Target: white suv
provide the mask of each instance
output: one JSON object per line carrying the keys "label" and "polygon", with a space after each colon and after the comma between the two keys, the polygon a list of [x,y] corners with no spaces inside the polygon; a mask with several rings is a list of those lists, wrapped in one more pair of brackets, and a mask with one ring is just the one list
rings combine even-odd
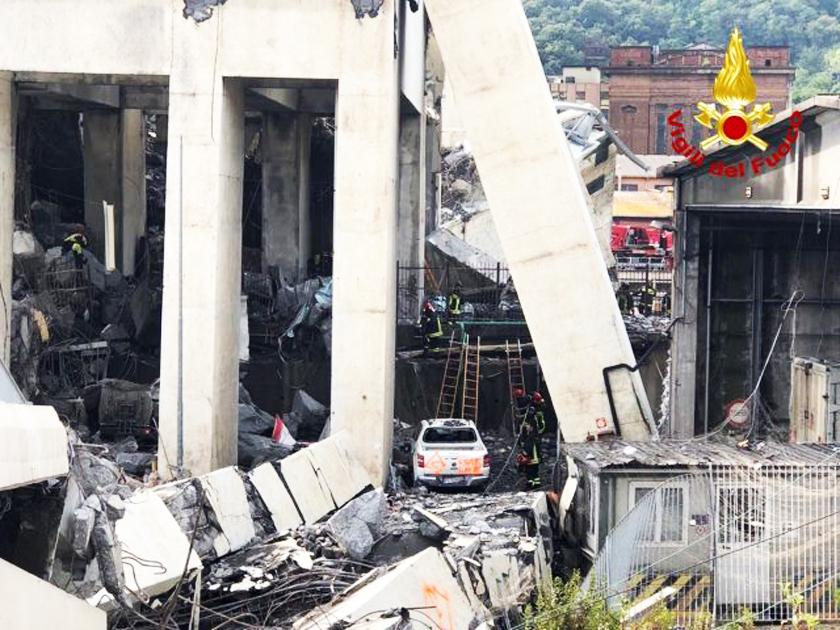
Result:
{"label": "white suv", "polygon": [[435,419],[422,421],[418,438],[413,446],[412,460],[415,485],[464,487],[481,486],[488,481],[490,473],[490,456],[473,422],[460,419]]}

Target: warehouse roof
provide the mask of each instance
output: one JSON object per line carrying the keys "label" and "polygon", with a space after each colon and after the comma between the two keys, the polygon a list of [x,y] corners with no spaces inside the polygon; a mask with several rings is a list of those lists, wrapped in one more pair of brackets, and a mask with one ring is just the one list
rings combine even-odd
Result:
{"label": "warehouse roof", "polygon": [[766,441],[745,448],[732,442],[696,439],[692,440],[667,440],[647,442],[608,441],[596,442],[568,443],[561,446],[564,452],[585,467],[596,470],[620,469],[624,467],[653,467],[658,468],[704,466],[738,466],[755,468],[775,466],[807,467],[817,465],[840,466],[840,445],[819,443],[799,444]]}

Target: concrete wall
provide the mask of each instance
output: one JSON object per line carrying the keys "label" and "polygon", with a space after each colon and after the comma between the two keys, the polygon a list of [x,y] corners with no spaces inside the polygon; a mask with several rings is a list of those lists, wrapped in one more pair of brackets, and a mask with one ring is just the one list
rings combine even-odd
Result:
{"label": "concrete wall", "polygon": [[[634,364],[634,358],[603,260],[587,205],[586,191],[565,137],[557,133],[557,117],[522,5],[504,0],[464,0],[456,4],[443,0],[427,0],[427,9],[450,76],[480,175],[540,360],[565,439],[576,442],[614,425],[601,370],[620,363]],[[616,372],[610,380],[622,434],[628,439],[648,439],[651,414],[638,373]],[[475,42],[485,42],[478,55]]]}

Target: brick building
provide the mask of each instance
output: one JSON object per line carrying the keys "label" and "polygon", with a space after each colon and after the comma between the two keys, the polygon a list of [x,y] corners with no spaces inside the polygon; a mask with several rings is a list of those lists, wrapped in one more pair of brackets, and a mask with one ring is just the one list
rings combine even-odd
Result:
{"label": "brick building", "polygon": [[[682,50],[658,50],[647,45],[610,48],[610,62],[604,73],[609,77],[610,123],[634,152],[642,154],[673,154],[667,129],[667,116],[678,108],[683,110],[682,122],[686,127],[686,138],[696,145],[710,133],[693,119],[697,101],[713,102],[712,91],[715,78],[723,64],[724,50],[701,45]],[[788,46],[746,48],[751,70],[757,89],[757,102],[770,102],[775,113],[787,108],[790,88],[795,71],[790,62]]]}

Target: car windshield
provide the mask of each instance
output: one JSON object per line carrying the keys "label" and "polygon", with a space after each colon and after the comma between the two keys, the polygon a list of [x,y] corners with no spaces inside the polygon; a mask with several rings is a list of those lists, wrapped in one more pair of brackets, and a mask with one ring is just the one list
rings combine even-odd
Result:
{"label": "car windshield", "polygon": [[471,428],[462,428],[437,427],[426,429],[422,439],[424,443],[475,443],[477,440],[476,432]]}

